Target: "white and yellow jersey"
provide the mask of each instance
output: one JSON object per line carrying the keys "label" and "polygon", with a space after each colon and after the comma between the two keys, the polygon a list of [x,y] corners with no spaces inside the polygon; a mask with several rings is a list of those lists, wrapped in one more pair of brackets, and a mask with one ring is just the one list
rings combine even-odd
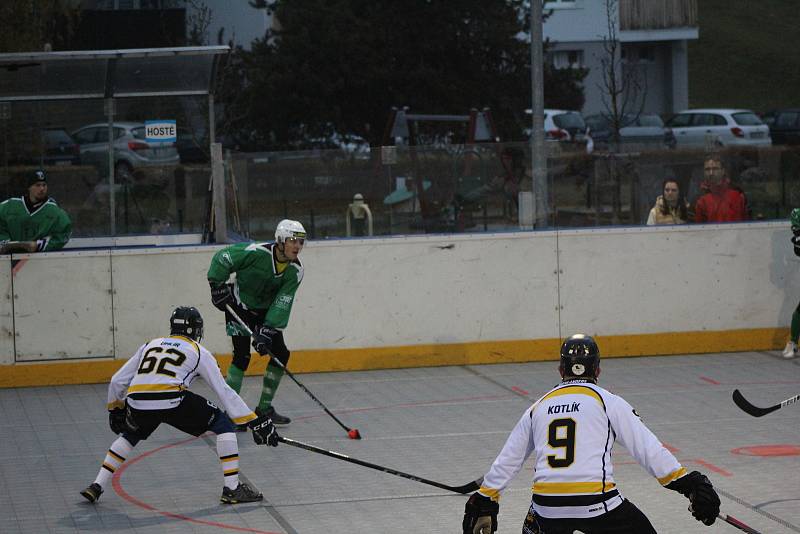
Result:
{"label": "white and yellow jersey", "polygon": [[664,486],[687,472],[642,421],[626,400],[586,380],[573,380],[564,382],[546,394],[524,413],[485,477],[480,492],[496,501],[530,455],[534,453],[533,499],[532,508],[544,518],[581,518],[594,517],[611,511],[624,501],[616,486],[613,474],[612,449],[616,438],[642,466]]}
{"label": "white and yellow jersey", "polygon": [[237,425],[257,418],[237,393],[227,385],[222,376],[216,360],[208,350],[190,338],[178,335],[173,335],[168,337],[157,338],[141,346],[137,351],[113,376],[109,385],[108,396],[108,409],[123,407],[126,399],[128,404],[135,409],[148,410],[170,409],[179,405],[183,398],[183,393],[198,376],[202,377],[214,391],[220,400],[225,411]]}

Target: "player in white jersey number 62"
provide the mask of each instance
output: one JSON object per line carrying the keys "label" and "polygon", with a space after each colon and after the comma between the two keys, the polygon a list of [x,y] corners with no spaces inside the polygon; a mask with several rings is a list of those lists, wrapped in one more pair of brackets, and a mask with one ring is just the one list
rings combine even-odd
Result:
{"label": "player in white jersey number 62", "polygon": [[[217,435],[216,446],[224,480],[221,502],[228,504],[263,500],[262,494],[246,483],[239,481],[239,460],[236,424],[245,424],[251,429],[256,444],[278,446],[278,436],[269,418],[265,416],[258,417],[224,381],[214,356],[199,343],[203,333],[203,320],[197,308],[181,306],[174,310],[170,318],[170,335],[156,338],[141,346],[137,351],[112,377],[108,391],[109,424],[112,432],[119,435],[109,448],[95,481],[80,494],[92,503],[98,500],[115,472],[126,459],[139,441],[146,440],[159,425],[165,423],[192,436],[199,436],[210,430]],[[187,390],[198,376],[202,377],[222,402],[225,412],[203,397]]]}

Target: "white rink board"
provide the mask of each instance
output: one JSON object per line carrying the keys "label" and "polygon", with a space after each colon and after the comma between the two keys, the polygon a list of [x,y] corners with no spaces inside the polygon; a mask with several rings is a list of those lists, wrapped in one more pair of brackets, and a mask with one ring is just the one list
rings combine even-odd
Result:
{"label": "white rink board", "polygon": [[169,334],[169,318],[173,310],[178,306],[184,305],[197,307],[204,320],[204,333],[203,344],[213,352],[231,352],[230,341],[224,334],[223,314],[211,305],[206,273],[213,253],[221,247],[210,247],[192,246],[166,249],[154,249],[117,250],[112,252],[112,264],[115,293],[114,313],[116,326],[115,349],[118,358],[128,358],[143,344],[153,338]]}
{"label": "white rink board", "polygon": [[562,310],[562,332],[584,331],[595,335],[613,335],[768,328],[787,325],[800,293],[790,289],[800,287],[800,259],[793,254],[787,223],[760,223],[756,224],[626,228],[594,230],[588,234],[578,231],[563,231],[559,237],[561,267],[563,271],[561,292]]}
{"label": "white rink board", "polygon": [[312,243],[301,254],[306,275],[300,287],[287,334],[294,348],[345,348],[457,343],[469,341],[512,340],[558,337],[555,232],[543,232],[534,234],[498,234],[459,236],[425,236]]}
{"label": "white rink board", "polygon": [[108,251],[86,251],[82,252],[59,252],[44,254],[29,254],[18,256],[27,262],[19,268],[13,279],[14,295],[14,313],[16,333],[16,361],[56,360],[109,357],[113,355],[112,308],[110,256]]}
{"label": "white rink board", "polygon": [[12,305],[12,267],[11,256],[4,255],[0,257],[0,365],[6,365],[14,363],[14,335]]}
{"label": "white rink board", "polygon": [[[419,236],[310,242],[300,256],[307,272],[298,292],[286,338],[293,350],[390,347],[483,341],[556,339],[578,330],[602,336],[787,327],[800,294],[800,259],[793,254],[787,222],[675,227],[643,227],[445,236]],[[205,320],[204,344],[214,353],[231,353],[231,344],[224,332],[223,314],[211,306],[206,274],[211,257],[222,245],[81,252],[73,251],[22,256],[30,259],[14,280],[16,292],[26,297],[14,301],[18,336],[16,361],[113,356],[127,359],[142,342],[167,332],[169,314],[176,305],[198,306]],[[0,315],[0,328],[9,321],[6,307]],[[3,362],[13,348],[5,340]],[[109,286],[114,286],[112,314]]]}

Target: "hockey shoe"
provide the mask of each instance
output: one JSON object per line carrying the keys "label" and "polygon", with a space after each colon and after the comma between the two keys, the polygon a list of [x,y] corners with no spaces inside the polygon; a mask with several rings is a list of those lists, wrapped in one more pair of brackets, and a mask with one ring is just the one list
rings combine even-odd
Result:
{"label": "hockey shoe", "polygon": [[269,406],[266,411],[261,411],[258,407],[255,411],[257,416],[265,415],[270,418],[275,426],[283,426],[287,425],[291,423],[291,419],[276,412],[273,406]]}
{"label": "hockey shoe", "polygon": [[783,358],[788,359],[794,358],[798,353],[798,347],[795,342],[790,340],[787,344],[782,354]]}
{"label": "hockey shoe", "polygon": [[102,487],[97,483],[93,483],[85,489],[80,492],[81,495],[90,502],[92,503],[96,502],[99,498],[103,491]]}
{"label": "hockey shoe", "polygon": [[222,503],[229,504],[233,504],[251,502],[261,501],[263,497],[262,493],[243,482],[240,482],[236,489],[232,490],[227,487],[224,487],[220,500]]}

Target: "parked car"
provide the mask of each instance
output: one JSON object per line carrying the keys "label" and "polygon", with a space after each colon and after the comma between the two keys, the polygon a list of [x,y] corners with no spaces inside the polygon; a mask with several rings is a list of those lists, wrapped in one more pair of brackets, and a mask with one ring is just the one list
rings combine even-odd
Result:
{"label": "parked car", "polygon": [[675,115],[667,122],[667,126],[671,128],[675,137],[678,147],[703,147],[710,143],[718,145],[771,145],[771,141],[769,128],[753,111],[742,109],[694,109],[683,111]]}
{"label": "parked car", "polygon": [[[675,147],[675,138],[670,128],[665,127],[663,120],[657,114],[647,113],[639,114],[626,114],[621,117],[620,143],[624,145],[645,145],[653,147],[671,148]],[[584,118],[596,148],[601,148],[607,146],[612,136],[612,120],[607,114],[595,114]]]}
{"label": "parked car", "polygon": [[[114,122],[113,127],[114,158],[115,164],[115,176],[128,177],[135,170],[142,167],[176,165],[180,162],[175,143],[152,143],[145,140],[145,124],[138,122]],[[75,130],[72,135],[80,145],[81,160],[85,164],[95,165],[101,173],[105,174],[108,164],[108,123],[94,123]]]}
{"label": "parked car", "polygon": [[763,121],[769,126],[772,143],[776,145],[800,145],[800,108],[793,108],[789,109],[780,109],[769,112],[762,117]]}
{"label": "parked car", "polygon": [[[546,141],[557,141],[571,143],[580,143],[585,142],[585,136],[586,124],[581,114],[576,111],[553,109],[544,109],[544,121],[545,137]],[[528,127],[525,131],[526,136],[530,136],[531,131]],[[526,115],[533,113],[531,109],[526,109]]]}
{"label": "parked car", "polygon": [[56,127],[47,127],[39,130],[29,129],[23,132],[17,132],[9,142],[6,147],[9,164],[35,165],[40,166],[63,165],[77,165],[81,164],[80,148],[77,143],[64,128]]}

